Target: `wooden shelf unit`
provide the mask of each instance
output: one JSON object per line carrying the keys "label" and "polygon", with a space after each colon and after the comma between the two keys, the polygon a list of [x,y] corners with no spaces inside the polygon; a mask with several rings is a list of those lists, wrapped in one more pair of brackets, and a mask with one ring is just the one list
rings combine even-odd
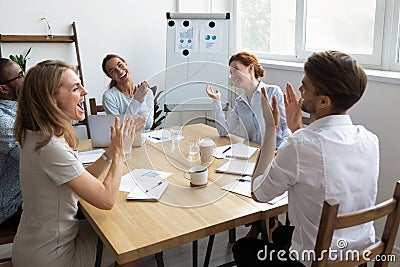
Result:
{"label": "wooden shelf unit", "polygon": [[[82,86],[84,83],[80,54],[75,21],[71,24],[73,32],[73,35],[4,35],[0,34],[0,57],[2,57],[2,53],[1,46],[2,43],[74,43],[76,55],[78,74],[81,80]],[[88,138],[90,138],[90,133],[87,120],[88,113],[87,112],[86,100],[84,103],[85,107],[85,119],[75,124],[76,125],[85,125],[86,127]]]}

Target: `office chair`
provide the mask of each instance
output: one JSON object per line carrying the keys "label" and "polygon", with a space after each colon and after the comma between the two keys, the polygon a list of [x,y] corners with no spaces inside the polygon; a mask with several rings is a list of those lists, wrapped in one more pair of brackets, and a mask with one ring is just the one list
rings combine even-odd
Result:
{"label": "office chair", "polygon": [[[391,254],[398,230],[400,219],[400,181],[397,180],[394,193],[392,198],[369,208],[347,213],[338,214],[339,203],[333,199],[324,201],[319,227],[315,248],[316,258],[320,257],[322,251],[329,251],[334,230],[360,225],[367,222],[373,221],[382,217],[387,216],[386,221],[380,241],[363,249],[363,251],[371,251],[367,258],[374,259],[378,255],[386,257]],[[322,259],[318,259],[312,263],[312,267],[329,266],[338,266],[342,267],[349,266],[354,266],[367,263],[361,251],[359,260],[355,256],[352,262],[351,259],[339,261],[328,261],[329,253],[323,253]],[[374,266],[388,266],[389,261],[376,261]]]}
{"label": "office chair", "polygon": [[96,103],[96,99],[94,98],[90,98],[89,101],[91,115],[97,115],[98,112],[103,112],[105,111],[103,105],[97,105]]}

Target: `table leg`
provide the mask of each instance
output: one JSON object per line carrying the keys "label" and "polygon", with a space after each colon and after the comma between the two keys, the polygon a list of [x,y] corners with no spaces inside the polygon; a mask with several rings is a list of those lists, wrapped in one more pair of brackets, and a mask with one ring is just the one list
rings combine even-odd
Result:
{"label": "table leg", "polygon": [[234,243],[236,240],[236,228],[231,228],[233,229],[229,229],[229,241],[230,243]]}
{"label": "table leg", "polygon": [[98,238],[97,249],[96,254],[95,267],[100,267],[101,265],[102,255],[103,247],[103,243],[99,236]]}
{"label": "table leg", "polygon": [[203,267],[208,267],[209,265],[210,260],[211,256],[212,248],[213,248],[213,244],[215,236],[216,235],[211,235],[209,238],[208,244],[207,247],[206,254]]}
{"label": "table leg", "polygon": [[157,265],[159,267],[164,267],[163,254],[162,250],[161,252],[159,252],[155,254]]}
{"label": "table leg", "polygon": [[193,246],[192,244],[192,253],[193,263],[193,267],[197,267],[198,263],[198,241],[196,240],[192,242]]}
{"label": "table leg", "polygon": [[268,240],[269,242],[269,237],[267,228],[268,230],[269,228],[269,220],[267,219],[263,219],[261,220],[260,221],[260,226],[261,238],[264,240]]}

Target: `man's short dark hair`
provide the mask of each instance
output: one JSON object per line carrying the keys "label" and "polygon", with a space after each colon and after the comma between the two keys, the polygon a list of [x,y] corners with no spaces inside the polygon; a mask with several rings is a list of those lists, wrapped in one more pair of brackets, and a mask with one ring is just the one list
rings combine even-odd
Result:
{"label": "man's short dark hair", "polygon": [[8,65],[11,60],[6,58],[0,58],[0,84],[4,81],[10,80],[9,79],[8,75],[9,77]]}
{"label": "man's short dark hair", "polygon": [[337,51],[325,51],[323,52],[316,52],[312,54],[304,64],[304,69],[305,73],[310,79],[316,91],[316,95],[325,95],[329,96],[336,111],[343,111],[347,110],[359,100],[363,94],[365,90],[367,82],[367,77],[362,67],[350,56],[344,53]]}

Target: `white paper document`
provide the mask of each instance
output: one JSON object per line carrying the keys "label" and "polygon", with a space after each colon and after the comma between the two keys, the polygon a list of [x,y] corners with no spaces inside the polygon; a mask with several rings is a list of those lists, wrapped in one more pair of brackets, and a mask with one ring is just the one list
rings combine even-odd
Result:
{"label": "white paper document", "polygon": [[130,200],[155,201],[159,199],[165,190],[169,183],[165,179],[173,173],[166,172],[153,170],[143,169],[136,169],[121,177],[121,182],[119,190],[122,191],[129,192],[127,199]]}
{"label": "white paper document", "polygon": [[[164,192],[169,183],[166,181],[161,181],[155,184],[153,183],[149,183],[142,185],[138,185],[133,188],[131,192],[127,195],[126,199],[128,200],[149,201],[155,201],[159,200],[161,196]],[[147,188],[149,189],[144,189]]]}
{"label": "white paper document", "polygon": [[[251,177],[247,176],[232,182],[220,188],[224,190],[225,190],[251,198]],[[267,202],[269,204],[273,205],[282,200],[286,198],[288,194],[286,190],[282,195],[278,196]]]}
{"label": "white paper document", "polygon": [[248,159],[252,157],[259,149],[259,148],[252,147],[242,143],[235,143],[235,144],[217,147],[214,150],[214,157],[219,158],[231,158],[244,159]]}
{"label": "white paper document", "polygon": [[97,159],[101,157],[101,155],[106,151],[103,149],[98,149],[94,150],[91,150],[82,152],[78,152],[78,158],[81,162],[83,164],[90,164],[97,160]]}
{"label": "white paper document", "polygon": [[226,185],[221,187],[221,189],[225,190],[238,194],[246,196],[251,198],[251,177],[244,177],[241,179],[237,179],[237,180]]}
{"label": "white paper document", "polygon": [[163,130],[158,130],[149,132],[145,132],[144,135],[146,138],[148,140],[154,143],[157,143],[171,140],[171,135],[169,131],[167,130],[165,130],[161,129]]}
{"label": "white paper document", "polygon": [[217,168],[216,167],[216,172],[229,173],[229,174],[246,175],[251,176],[253,173],[255,167],[255,163],[241,160],[229,160]]}

